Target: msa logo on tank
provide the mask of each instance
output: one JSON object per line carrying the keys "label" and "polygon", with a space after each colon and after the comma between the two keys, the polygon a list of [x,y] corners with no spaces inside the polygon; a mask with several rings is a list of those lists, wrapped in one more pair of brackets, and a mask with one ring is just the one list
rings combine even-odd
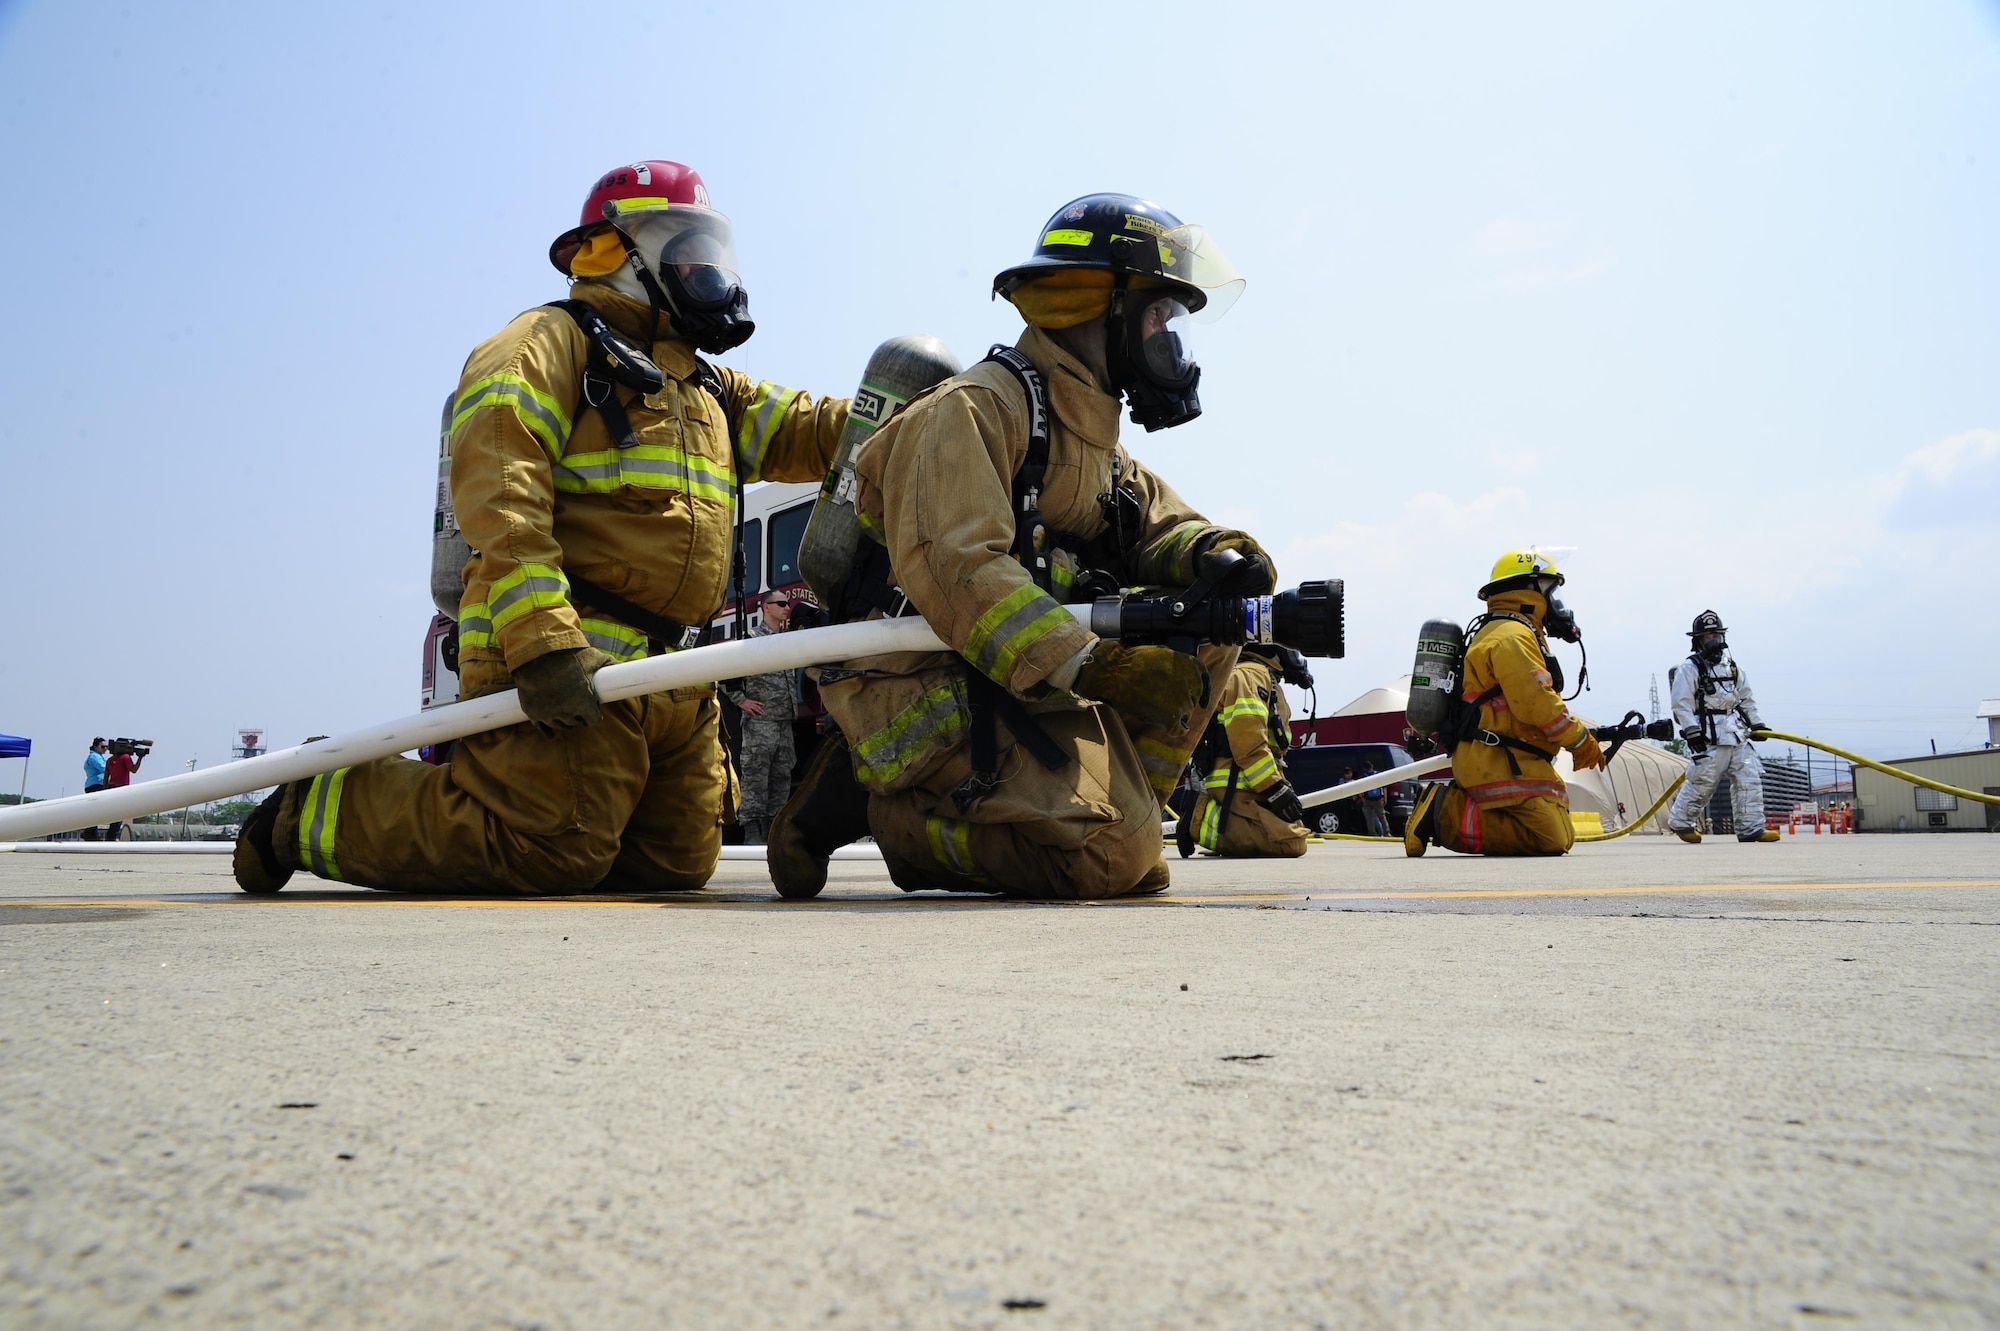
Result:
{"label": "msa logo on tank", "polygon": [[864,381],[855,394],[850,411],[850,419],[865,422],[871,431],[885,422],[897,409],[906,404],[908,399],[898,395],[879,385]]}

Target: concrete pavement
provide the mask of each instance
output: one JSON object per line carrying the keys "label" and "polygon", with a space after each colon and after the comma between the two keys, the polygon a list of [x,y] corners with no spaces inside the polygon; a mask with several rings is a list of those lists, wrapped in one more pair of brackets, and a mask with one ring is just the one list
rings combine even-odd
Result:
{"label": "concrete pavement", "polygon": [[10,1326],[1823,1326],[2000,1325],[2000,966],[2000,837],[1794,837],[1775,847],[1628,839],[1518,864],[1336,842],[1288,863],[1176,862],[1173,894],[1145,904],[1029,906],[894,893],[877,866],[841,864],[820,903],[778,904],[755,865],[726,865],[708,894],[632,902],[422,902],[296,881],[272,901],[235,895],[222,860],[0,854],[0,1321]]}

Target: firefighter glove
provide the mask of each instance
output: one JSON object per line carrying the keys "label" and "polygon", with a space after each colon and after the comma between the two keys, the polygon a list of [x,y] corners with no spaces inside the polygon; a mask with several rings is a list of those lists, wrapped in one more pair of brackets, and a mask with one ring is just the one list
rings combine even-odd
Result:
{"label": "firefighter glove", "polygon": [[1697,756],[1704,754],[1708,747],[1706,739],[1702,731],[1697,727],[1688,727],[1681,732],[1681,736],[1691,753]]}
{"label": "firefighter glove", "polygon": [[[1217,576],[1215,590],[1225,595],[1242,596],[1264,595],[1276,588],[1275,563],[1255,540],[1244,532],[1222,528],[1212,528],[1197,539],[1195,550],[1195,571],[1198,576]],[[1241,562],[1216,558],[1227,553],[1243,556]]]}
{"label": "firefighter glove", "polygon": [[1596,738],[1587,731],[1579,742],[1571,751],[1574,767],[1577,771],[1581,771],[1605,767],[1605,756]]}
{"label": "firefighter glove", "polygon": [[615,659],[591,646],[548,652],[512,671],[523,712],[546,734],[596,723],[602,715],[602,707],[592,687],[592,675]]}
{"label": "firefighter glove", "polygon": [[1304,809],[1296,793],[1289,783],[1282,781],[1257,797],[1257,802],[1285,823],[1303,823]]}
{"label": "firefighter glove", "polygon": [[1125,716],[1177,731],[1185,731],[1206,690],[1207,673],[1196,658],[1163,646],[1144,645],[1129,647],[1107,638],[1099,641],[1078,672],[1072,689],[1077,695],[1106,703]]}

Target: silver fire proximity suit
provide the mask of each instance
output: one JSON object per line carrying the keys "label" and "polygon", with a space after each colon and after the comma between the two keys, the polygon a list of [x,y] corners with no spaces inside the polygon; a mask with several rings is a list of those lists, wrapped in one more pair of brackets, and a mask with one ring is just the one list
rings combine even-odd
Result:
{"label": "silver fire proximity suit", "polygon": [[1672,713],[1678,731],[1699,730],[1707,745],[1706,753],[1694,753],[1685,784],[1670,809],[1668,823],[1675,832],[1697,828],[1703,811],[1723,779],[1731,780],[1734,821],[1739,836],[1765,828],[1761,764],[1750,741],[1751,732],[1763,725],[1747,676],[1726,649],[1720,661],[1711,664],[1692,654],[1671,672]]}

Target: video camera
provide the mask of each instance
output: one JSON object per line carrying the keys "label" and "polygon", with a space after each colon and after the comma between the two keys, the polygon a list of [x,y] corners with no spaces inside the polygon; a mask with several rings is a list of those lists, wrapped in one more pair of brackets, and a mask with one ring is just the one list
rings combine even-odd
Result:
{"label": "video camera", "polygon": [[1205,553],[1197,563],[1195,582],[1184,590],[1161,592],[1133,590],[1094,599],[1089,626],[1095,635],[1130,645],[1165,645],[1191,655],[1200,644],[1236,645],[1263,643],[1291,648],[1305,656],[1344,657],[1344,580],[1337,579],[1306,582],[1291,590],[1261,595],[1232,595],[1233,590],[1268,587],[1272,579],[1263,560],[1232,549]]}
{"label": "video camera", "polygon": [[128,754],[142,758],[148,755],[155,742],[150,739],[135,739],[120,737],[107,740],[110,755]]}

